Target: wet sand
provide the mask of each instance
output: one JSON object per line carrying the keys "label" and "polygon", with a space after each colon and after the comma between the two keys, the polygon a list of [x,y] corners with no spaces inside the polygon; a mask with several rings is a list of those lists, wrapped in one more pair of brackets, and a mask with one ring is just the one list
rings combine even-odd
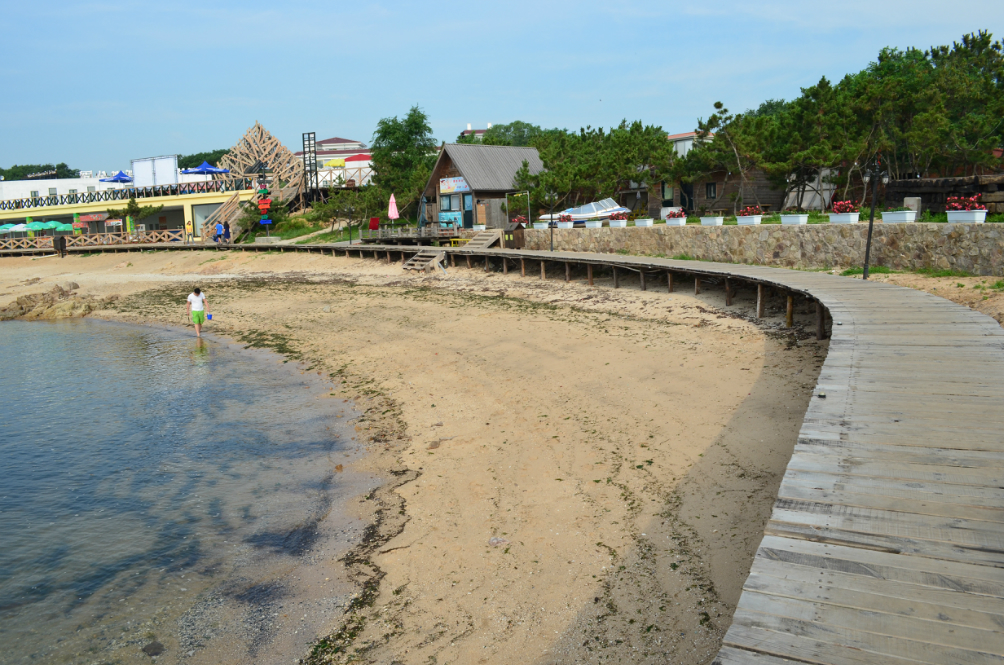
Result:
{"label": "wet sand", "polygon": [[[355,429],[370,452],[351,468],[387,479],[382,489],[359,499],[360,517],[373,525],[344,563],[360,591],[347,614],[330,617],[312,654],[286,654],[313,662],[427,663],[710,662],[730,620],[793,446],[827,343],[783,330],[783,299],[770,301],[766,322],[750,323],[753,293],[741,293],[726,312],[722,288],[706,282],[697,298],[685,282],[676,293],[640,292],[632,282],[615,291],[602,276],[593,289],[583,284],[454,269],[446,275],[407,275],[399,265],[313,255],[155,252],[51,259],[3,259],[0,303],[68,281],[97,298],[121,296],[92,317],[183,325],[184,297],[196,283],[208,293],[214,317],[210,330],[253,346],[273,348],[310,371],[339,381],[335,392],[362,412]],[[808,324],[813,312],[803,304],[797,316]]]}

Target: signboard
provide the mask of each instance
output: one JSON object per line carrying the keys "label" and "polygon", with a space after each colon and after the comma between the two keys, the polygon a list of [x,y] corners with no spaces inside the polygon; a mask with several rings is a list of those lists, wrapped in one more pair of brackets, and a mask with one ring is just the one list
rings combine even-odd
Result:
{"label": "signboard", "polygon": [[452,223],[458,227],[462,227],[462,213],[458,211],[459,212],[442,212],[438,213],[438,220],[440,224],[445,224]]}
{"label": "signboard", "polygon": [[471,190],[463,177],[453,177],[451,178],[444,178],[440,179],[440,193],[445,194],[460,192],[470,192]]}
{"label": "signboard", "polygon": [[73,222],[71,226],[75,229],[88,229],[89,227],[88,223],[84,222]]}
{"label": "signboard", "polygon": [[103,221],[109,218],[109,213],[93,213],[91,214],[82,214],[78,216],[78,221],[83,222],[92,222]]}
{"label": "signboard", "polygon": [[149,187],[161,185],[178,184],[177,154],[164,156],[132,160],[133,182],[134,187]]}
{"label": "signboard", "polygon": [[117,226],[122,227],[122,219],[108,219],[104,221],[106,227],[113,226]]}

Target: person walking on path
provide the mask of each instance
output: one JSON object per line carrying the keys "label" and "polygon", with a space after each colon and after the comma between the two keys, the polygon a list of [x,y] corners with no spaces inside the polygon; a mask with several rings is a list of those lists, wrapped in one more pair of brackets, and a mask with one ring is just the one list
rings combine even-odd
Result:
{"label": "person walking on path", "polygon": [[215,242],[218,244],[221,240],[224,232],[224,228],[223,223],[217,222],[215,229]]}
{"label": "person walking on path", "polygon": [[201,329],[206,319],[206,313],[208,306],[208,301],[206,295],[201,293],[200,288],[196,287],[193,292],[187,297],[187,309],[188,315],[195,327],[197,337],[201,337]]}
{"label": "person walking on path", "polygon": [[231,239],[231,231],[230,227],[229,222],[224,222],[223,227],[223,242],[229,244]]}

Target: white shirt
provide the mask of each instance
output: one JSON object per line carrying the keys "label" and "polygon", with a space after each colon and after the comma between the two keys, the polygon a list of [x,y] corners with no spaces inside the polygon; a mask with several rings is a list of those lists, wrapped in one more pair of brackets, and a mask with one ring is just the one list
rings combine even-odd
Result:
{"label": "white shirt", "polygon": [[201,293],[197,295],[193,293],[188,296],[187,300],[191,305],[191,311],[204,311],[205,307],[204,302],[205,298],[205,294]]}

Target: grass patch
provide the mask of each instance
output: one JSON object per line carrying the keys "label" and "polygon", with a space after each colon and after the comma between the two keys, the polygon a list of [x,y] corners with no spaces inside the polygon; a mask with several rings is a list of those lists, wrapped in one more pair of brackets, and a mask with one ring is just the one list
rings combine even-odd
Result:
{"label": "grass patch", "polygon": [[670,257],[674,260],[689,261],[698,260],[694,257],[685,253],[683,253]]}
{"label": "grass patch", "polygon": [[[869,266],[869,274],[890,274],[894,272],[892,269],[884,266]],[[853,267],[845,270],[841,273],[842,276],[863,275],[863,267]]]}
{"label": "grass patch", "polygon": [[970,273],[964,271],[947,269],[943,270],[934,268],[919,268],[913,272],[929,277],[941,278],[948,277],[972,277]]}

